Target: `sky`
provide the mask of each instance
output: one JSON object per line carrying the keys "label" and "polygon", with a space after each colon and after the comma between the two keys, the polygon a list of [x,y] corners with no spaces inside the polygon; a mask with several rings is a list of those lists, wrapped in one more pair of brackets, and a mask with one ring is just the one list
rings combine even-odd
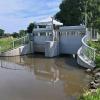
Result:
{"label": "sky", "polygon": [[4,29],[6,33],[18,32],[18,31],[22,29],[26,29],[29,24],[29,23],[39,21],[49,17],[51,17],[56,14],[59,10],[59,4],[60,4],[62,0],[0,0],[0,29]]}

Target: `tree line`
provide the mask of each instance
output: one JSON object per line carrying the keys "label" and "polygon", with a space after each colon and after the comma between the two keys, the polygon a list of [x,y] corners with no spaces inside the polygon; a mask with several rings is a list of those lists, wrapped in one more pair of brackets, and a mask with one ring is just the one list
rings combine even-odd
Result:
{"label": "tree line", "polygon": [[100,0],[63,0],[59,7],[60,9],[60,10],[55,16],[55,18],[61,22],[65,25],[67,26],[78,25],[82,24],[87,26],[88,27],[98,28],[100,31]]}
{"label": "tree line", "polygon": [[24,36],[29,33],[32,33],[34,26],[35,26],[34,23],[30,23],[27,28],[26,30],[19,30],[19,32],[13,32],[12,34],[10,33],[5,33],[5,30],[1,29],[0,30],[0,37],[2,37],[13,36],[15,38],[19,38]]}
{"label": "tree line", "polygon": [[[98,29],[100,32],[100,0],[62,0],[62,2],[59,6],[60,11],[56,13],[54,17],[55,17],[55,19],[63,23],[64,26],[69,26],[82,25],[86,25],[86,27],[90,27]],[[30,23],[27,29],[28,34],[29,33],[32,33],[33,28],[35,27],[35,23]]]}
{"label": "tree line", "polygon": [[19,33],[15,32],[13,32],[12,36],[16,38],[25,36],[27,34],[32,33],[33,29],[35,26],[35,24],[34,23],[30,23],[27,28],[26,30],[20,30]]}
{"label": "tree line", "polygon": [[4,37],[13,36],[14,38],[18,38],[26,35],[27,33],[27,31],[25,30],[21,30],[18,32],[13,32],[12,34],[10,33],[5,33],[5,30],[1,29],[0,30],[0,37]]}

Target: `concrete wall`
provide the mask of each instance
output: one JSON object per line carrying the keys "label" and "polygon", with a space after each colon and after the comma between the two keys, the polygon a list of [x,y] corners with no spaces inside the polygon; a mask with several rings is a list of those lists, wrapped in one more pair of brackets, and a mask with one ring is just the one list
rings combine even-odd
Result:
{"label": "concrete wall", "polygon": [[[78,49],[81,47],[81,40],[83,36],[79,35],[80,36],[75,36],[69,35],[71,36],[67,36],[61,35],[63,36],[60,36],[59,42],[59,46],[60,54],[77,54]],[[49,36],[34,36],[34,41],[33,39],[34,43],[34,51],[37,52],[45,52],[45,42],[48,41],[49,41],[53,38]]]}
{"label": "concrete wall", "polygon": [[43,52],[44,54],[45,50],[45,44],[39,44],[33,43],[34,48],[34,52],[41,52],[42,53]]}
{"label": "concrete wall", "polygon": [[81,41],[81,40],[83,36],[79,35],[81,36],[60,36],[60,48],[59,46],[60,50],[60,53],[63,54],[77,54],[78,49],[80,48],[82,44]]}
{"label": "concrete wall", "polygon": [[45,57],[54,57],[59,55],[59,43],[56,41],[46,41],[45,44]]}
{"label": "concrete wall", "polygon": [[35,42],[33,43],[41,44],[45,44],[45,41],[49,41],[53,38],[50,36],[34,36],[33,41]]}
{"label": "concrete wall", "polygon": [[[81,47],[81,40],[83,36],[79,35],[79,36],[72,35],[68,36],[61,35],[63,36],[60,36],[59,43],[59,50],[60,54],[77,54],[78,49]],[[34,52],[45,52],[45,42],[48,41],[49,41],[53,38],[49,36],[34,36],[34,41],[33,39],[34,43],[33,46],[34,44]]]}
{"label": "concrete wall", "polygon": [[95,64],[90,63],[90,62],[83,57],[81,53],[82,47],[78,50],[77,55],[77,63],[81,66],[85,68],[87,68],[91,69],[95,68]]}
{"label": "concrete wall", "polygon": [[29,54],[34,52],[33,46],[33,42],[31,42],[27,44],[19,47],[15,49],[11,50],[8,51],[0,54],[0,56],[15,56],[22,55]]}
{"label": "concrete wall", "polygon": [[33,38],[34,44],[33,43],[34,47],[34,52],[45,52],[45,42],[48,41],[49,41],[53,38],[50,36],[34,36],[34,40]]}

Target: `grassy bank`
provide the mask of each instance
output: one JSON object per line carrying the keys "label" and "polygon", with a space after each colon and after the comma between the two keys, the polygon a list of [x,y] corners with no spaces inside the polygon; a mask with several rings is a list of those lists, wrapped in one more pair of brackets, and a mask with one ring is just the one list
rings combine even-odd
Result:
{"label": "grassy bank", "polygon": [[[85,93],[78,99],[81,100],[100,100],[100,88],[97,89],[93,91],[85,91]],[[96,60],[95,59],[96,67],[100,67],[100,41],[94,41],[96,42],[92,41],[89,41],[88,44],[89,46],[95,48],[96,50],[96,56],[95,58]]]}
{"label": "grassy bank", "polygon": [[91,41],[90,42],[89,40],[88,45],[96,49],[96,67],[100,67],[100,41],[95,41],[97,42]]}
{"label": "grassy bank", "polygon": [[27,35],[21,38],[12,38],[14,37],[2,38],[0,40],[0,52],[4,52],[12,49],[20,46],[24,44],[27,44],[29,41],[29,36]]}
{"label": "grassy bank", "polygon": [[2,52],[7,50],[11,48],[12,48],[13,44],[12,46],[13,42],[12,44],[13,40],[15,40],[17,39],[12,37],[8,37],[6,38],[1,38],[0,41],[0,51]]}
{"label": "grassy bank", "polygon": [[90,90],[90,92],[88,91],[84,92],[86,93],[82,95],[79,99],[80,100],[100,100],[100,89],[98,89],[96,90],[91,92]]}

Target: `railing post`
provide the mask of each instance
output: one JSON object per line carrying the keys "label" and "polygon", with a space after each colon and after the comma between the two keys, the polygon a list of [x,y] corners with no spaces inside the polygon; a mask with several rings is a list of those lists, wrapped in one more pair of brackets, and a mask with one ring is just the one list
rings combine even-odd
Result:
{"label": "railing post", "polygon": [[13,41],[13,50],[15,46],[15,41]]}
{"label": "railing post", "polygon": [[24,38],[24,45],[25,43],[25,36]]}
{"label": "railing post", "polygon": [[95,62],[96,51],[94,49],[94,60]]}

